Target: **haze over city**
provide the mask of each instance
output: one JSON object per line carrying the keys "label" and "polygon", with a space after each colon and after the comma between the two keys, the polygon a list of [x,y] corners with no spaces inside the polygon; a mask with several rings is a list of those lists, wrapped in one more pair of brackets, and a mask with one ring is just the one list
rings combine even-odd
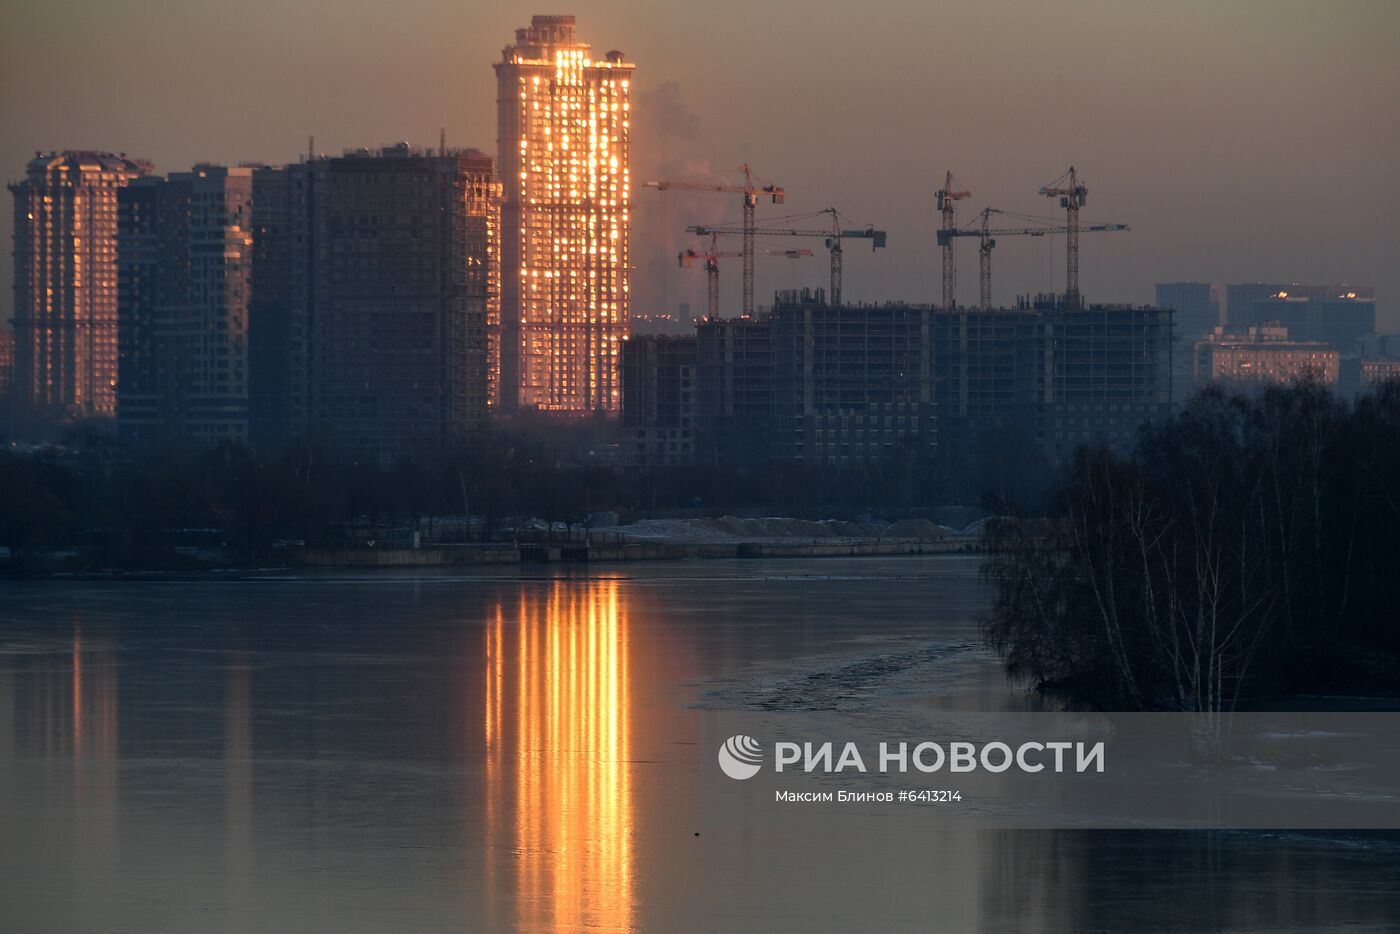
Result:
{"label": "haze over city", "polygon": [[0,146],[11,246],[0,265],[0,928],[38,934],[172,931],[763,933],[1391,930],[1400,908],[1400,239],[1400,0],[712,0],[704,5],[611,0],[554,7],[461,0],[5,0],[0,8]]}
{"label": "haze over city", "polygon": [[[1081,269],[1089,300],[1150,302],[1153,283],[1179,279],[1374,283],[1382,332],[1400,324],[1393,298],[1400,293],[1396,102],[1400,98],[1399,7],[1389,2],[1119,4],[945,3],[934,14],[921,2],[749,5],[720,0],[701,9],[620,1],[572,6],[581,38],[637,62],[633,180],[719,171],[746,161],[789,192],[785,207],[760,206],[759,219],[837,206],[853,222],[889,230],[889,248],[874,256],[854,243],[847,249],[847,299],[937,301],[938,283],[932,193],[948,168],[974,193],[959,214],[965,222],[983,205],[1051,216],[1058,211],[1035,191],[1074,163],[1091,189],[1084,220],[1129,223],[1131,234],[1087,239]],[[186,4],[153,0],[108,4],[21,1],[6,4],[0,36],[0,164],[16,179],[36,149],[103,148],[153,160],[160,172],[182,170],[197,161],[282,163],[300,158],[311,134],[322,153],[405,140],[430,147],[444,127],[450,145],[496,149],[495,89],[490,65],[535,8],[423,0],[386,5],[308,0],[302,3]],[[703,274],[675,268],[674,249],[692,243],[686,224],[737,219],[737,206],[717,197],[635,190],[633,314],[703,308]],[[1063,287],[1062,239],[1010,243],[998,251],[995,301]],[[774,289],[826,283],[820,252],[809,261],[759,261],[757,296],[768,302]],[[959,301],[976,299],[975,247],[960,250]],[[725,312],[738,308],[737,263],[722,280]],[[12,269],[0,263],[0,311],[10,318]]]}

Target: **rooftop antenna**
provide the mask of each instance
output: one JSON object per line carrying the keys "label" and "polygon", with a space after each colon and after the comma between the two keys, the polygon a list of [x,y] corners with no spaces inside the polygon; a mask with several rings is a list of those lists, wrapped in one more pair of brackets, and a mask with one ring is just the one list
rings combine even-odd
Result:
{"label": "rooftop antenna", "polygon": [[445,127],[440,127],[439,156],[443,156],[447,155],[447,149]]}
{"label": "rooftop antenna", "polygon": [[308,135],[308,162],[315,160],[315,152],[314,135]]}

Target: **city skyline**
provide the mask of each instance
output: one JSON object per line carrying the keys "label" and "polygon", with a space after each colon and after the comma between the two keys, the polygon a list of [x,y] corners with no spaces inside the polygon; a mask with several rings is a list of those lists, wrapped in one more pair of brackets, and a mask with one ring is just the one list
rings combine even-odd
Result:
{"label": "city skyline", "polygon": [[[1393,154],[1386,103],[1400,92],[1400,68],[1384,50],[1400,12],[1387,4],[1354,2],[1335,19],[1306,4],[1175,5],[1171,8],[1071,3],[1052,22],[1023,4],[981,8],[953,3],[938,20],[912,19],[908,3],[826,11],[818,28],[774,3],[770,29],[746,30],[736,8],[682,21],[632,2],[574,9],[587,36],[642,65],[634,98],[640,129],[633,166],[635,181],[725,169],[746,160],[787,188],[792,213],[835,205],[854,220],[890,230],[890,250],[848,259],[847,288],[852,300],[936,300],[937,272],[932,242],[934,181],[948,167],[974,192],[962,219],[984,205],[1050,214],[1035,190],[1074,162],[1093,191],[1084,219],[1131,223],[1131,234],[1085,243],[1082,276],[1088,301],[1148,301],[1154,283],[1170,281],[1346,281],[1376,285],[1382,330],[1396,327],[1400,274],[1390,260],[1398,224],[1386,207],[1400,199],[1400,183],[1385,169]],[[90,148],[139,154],[166,174],[201,162],[294,162],[311,132],[324,153],[406,139],[430,145],[443,125],[452,146],[492,147],[495,101],[487,63],[531,11],[423,1],[336,18],[321,4],[189,10],[154,2],[74,16],[65,5],[12,4],[0,44],[7,121],[0,147],[8,178],[16,178],[35,149]],[[688,223],[732,220],[737,211],[685,193],[637,193],[636,243],[666,245],[635,251],[634,311],[651,314],[703,307],[703,276],[674,268],[674,246]],[[1062,288],[1061,242],[1048,238],[999,250],[994,303],[1007,305],[1016,294]],[[221,44],[194,52],[172,37],[202,30],[238,38],[239,55],[256,54],[260,68],[212,88],[158,78],[225,62]],[[758,263],[758,295],[822,282],[822,263]],[[1000,56],[986,81],[974,69],[935,67],[943,54],[965,64],[991,38]],[[975,249],[959,250],[959,299],[975,298]],[[935,27],[967,40],[946,54],[934,35]],[[737,275],[721,282],[725,309],[737,304]],[[36,96],[33,76],[42,73],[60,85]],[[919,116],[888,129],[890,110]],[[1066,68],[1063,47],[1085,64]],[[0,277],[9,313],[9,268]],[[1345,230],[1345,237],[1318,237],[1317,230]],[[1054,81],[1034,79],[1053,63]],[[812,158],[813,139],[830,151]],[[745,59],[742,70],[715,63]]]}

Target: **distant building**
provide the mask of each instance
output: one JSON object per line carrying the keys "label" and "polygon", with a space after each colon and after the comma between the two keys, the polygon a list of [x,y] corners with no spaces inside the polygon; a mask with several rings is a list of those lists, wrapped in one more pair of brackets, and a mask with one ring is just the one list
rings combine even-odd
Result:
{"label": "distant building", "polygon": [[1247,388],[1312,379],[1328,386],[1335,386],[1339,377],[1340,355],[1336,349],[1321,341],[1292,340],[1287,329],[1275,323],[1248,328],[1245,334],[1227,334],[1223,327],[1195,345],[1195,372],[1198,383],[1218,382],[1236,388]]}
{"label": "distant building", "polygon": [[1184,340],[1193,341],[1212,332],[1220,323],[1220,307],[1213,284],[1198,282],[1157,283],[1156,288],[1156,307],[1173,310],[1173,321],[1177,335]]}
{"label": "distant building", "polygon": [[1354,300],[1375,300],[1374,288],[1369,286],[1335,285],[1310,285],[1295,283],[1276,283],[1255,282],[1225,285],[1226,308],[1223,323],[1230,332],[1242,332],[1248,327],[1262,324],[1274,319],[1266,317],[1267,311],[1255,307],[1257,302],[1268,301],[1283,296],[1320,301],[1348,296]]}
{"label": "distant building", "polygon": [[622,459],[625,466],[674,466],[694,463],[698,406],[696,336],[634,335],[623,345],[622,380],[624,406],[622,413],[623,443]]}
{"label": "distant building", "polygon": [[248,324],[253,252],[252,169],[197,165],[192,171],[137,179],[118,194],[118,280],[119,330],[118,427],[122,436],[140,440],[247,441],[248,432]]}
{"label": "distant building", "polygon": [[574,16],[534,16],[530,26],[519,30],[497,64],[498,156],[505,197],[502,211],[501,372],[500,401],[504,410],[534,409],[577,413],[618,410],[621,401],[620,368],[622,345],[629,331],[631,78],[634,66],[615,50],[596,60],[589,45],[576,40]]}
{"label": "distant building", "polygon": [[1392,380],[1400,379],[1400,360],[1361,360],[1360,365],[1360,381],[1363,389],[1373,387],[1378,384]]}
{"label": "distant building", "polygon": [[1253,326],[1275,322],[1287,329],[1294,340],[1323,342],[1344,353],[1354,352],[1361,340],[1375,335],[1375,298],[1360,296],[1354,291],[1322,296],[1295,293],[1284,288],[1270,297],[1256,299],[1253,304]]}
{"label": "distant building", "polygon": [[[1068,307],[1054,301],[989,311],[947,311],[912,305],[828,306],[819,292],[781,295],[769,313],[754,319],[705,320],[698,323],[694,355],[698,385],[695,454],[697,462],[743,465],[776,462],[845,466],[933,453],[937,446],[968,450],[986,431],[1014,427],[1053,458],[1065,457],[1082,443],[1132,444],[1140,424],[1168,415],[1171,392],[1171,313],[1160,309],[1119,306]],[[647,417],[648,395],[635,393],[631,381],[625,383],[624,428],[640,427]],[[634,461],[646,462],[647,449],[634,443]]]}
{"label": "distant building", "polygon": [[117,259],[117,200],[120,189],[153,169],[150,163],[104,152],[70,151],[38,155],[26,165],[26,179],[8,186],[14,198],[14,273],[15,389],[18,406],[35,428],[83,419],[110,419],[115,416],[118,357]]}
{"label": "distant building", "polygon": [[401,144],[375,152],[363,150],[254,174],[254,297],[252,306],[253,386],[256,438],[272,444],[305,437],[322,441],[344,457],[385,465],[402,458],[433,458],[486,420],[490,389],[489,328],[497,308],[500,190],[490,158],[473,149],[426,154]]}

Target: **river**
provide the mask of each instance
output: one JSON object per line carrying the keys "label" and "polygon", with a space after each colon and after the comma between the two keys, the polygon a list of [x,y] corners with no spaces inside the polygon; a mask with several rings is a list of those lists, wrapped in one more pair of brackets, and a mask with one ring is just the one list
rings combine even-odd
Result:
{"label": "river", "polygon": [[970,710],[1018,710],[1029,703],[979,643],[977,617],[989,599],[974,557],[727,561],[442,573],[282,574],[190,580],[8,582],[0,586],[0,930],[28,932],[221,931],[860,931],[1389,930],[1400,915],[1400,844],[1395,836],[1175,831],[946,830],[887,811],[839,826],[712,821],[699,802],[715,751],[702,745],[705,719],[723,711],[876,709],[917,693],[924,704]]}

